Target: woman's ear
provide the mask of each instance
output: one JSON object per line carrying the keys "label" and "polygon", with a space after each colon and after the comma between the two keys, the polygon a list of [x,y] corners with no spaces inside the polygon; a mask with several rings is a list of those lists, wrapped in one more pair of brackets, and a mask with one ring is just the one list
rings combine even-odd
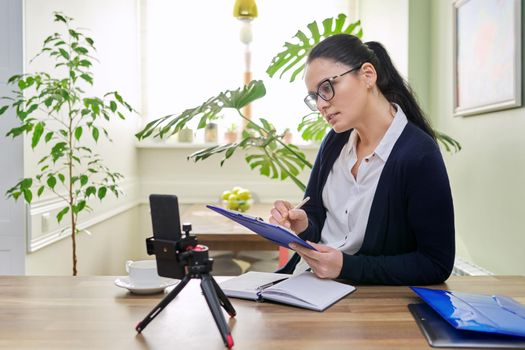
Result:
{"label": "woman's ear", "polygon": [[362,77],[367,88],[370,88],[374,86],[376,82],[377,78],[377,74],[375,68],[371,63],[367,62],[366,62],[361,66],[361,71]]}

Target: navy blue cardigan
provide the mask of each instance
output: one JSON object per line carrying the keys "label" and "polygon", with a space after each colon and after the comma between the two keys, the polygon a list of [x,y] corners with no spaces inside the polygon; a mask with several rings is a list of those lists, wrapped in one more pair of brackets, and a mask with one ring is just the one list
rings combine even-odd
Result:
{"label": "navy blue cardigan", "polygon": [[[362,246],[355,255],[343,254],[343,265],[339,278],[348,280],[355,284],[375,284],[420,285],[440,283],[446,280],[452,271],[455,253],[455,239],[453,205],[449,182],[442,156],[436,143],[429,135],[409,121],[393,148],[382,171],[373,200]],[[303,208],[308,215],[309,227],[298,236],[313,242],[319,242],[322,228],[326,217],[326,211],[322,199],[322,191],[334,163],[348,140],[350,131],[337,134],[331,129],[321,145],[304,195],[312,198]],[[291,273],[299,260],[299,256],[295,254],[279,272]]]}

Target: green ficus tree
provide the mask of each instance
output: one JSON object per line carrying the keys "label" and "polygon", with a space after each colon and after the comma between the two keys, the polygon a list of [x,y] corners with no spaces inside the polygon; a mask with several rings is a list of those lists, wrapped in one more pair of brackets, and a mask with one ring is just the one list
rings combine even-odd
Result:
{"label": "green ficus tree", "polygon": [[121,192],[119,184],[123,177],[120,173],[112,171],[104,165],[101,157],[92,146],[102,137],[110,139],[104,124],[115,118],[125,119],[124,113],[134,112],[133,108],[116,91],[107,93],[102,97],[88,96],[83,88],[93,85],[92,63],[95,59],[93,55],[95,51],[94,40],[72,26],[73,19],[60,13],[54,13],[54,21],[64,25],[64,33],[55,33],[46,38],[42,48],[35,58],[46,54],[55,64],[55,68],[51,73],[43,72],[15,75],[8,79],[8,84],[14,87],[12,95],[0,98],[7,104],[0,108],[0,116],[10,109],[14,110],[20,124],[9,130],[6,136],[16,137],[27,135],[33,149],[40,147],[44,149],[46,155],[37,162],[38,171],[34,177],[24,178],[6,192],[7,196],[16,200],[22,197],[29,205],[35,197],[49,192],[63,200],[64,206],[56,216],[58,223],[62,222],[65,216],[69,218],[72,241],[73,276],[77,274],[76,235],[79,231],[77,226],[79,213],[91,209],[88,203],[90,196],[103,200],[109,191],[118,197]]}

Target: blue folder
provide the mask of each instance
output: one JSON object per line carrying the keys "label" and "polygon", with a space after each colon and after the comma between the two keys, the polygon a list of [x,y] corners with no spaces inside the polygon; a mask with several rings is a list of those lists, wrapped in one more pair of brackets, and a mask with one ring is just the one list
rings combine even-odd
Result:
{"label": "blue folder", "polygon": [[236,222],[263,237],[279,245],[290,249],[289,244],[292,243],[296,243],[304,247],[315,250],[313,247],[288,229],[282,226],[268,223],[259,218],[211,205],[207,205],[208,208],[217,212]]}
{"label": "blue folder", "polygon": [[410,288],[420,297],[445,320],[456,329],[516,336],[521,337],[525,337],[525,306],[519,303],[510,297],[499,295],[486,295],[465,293],[416,287]]}

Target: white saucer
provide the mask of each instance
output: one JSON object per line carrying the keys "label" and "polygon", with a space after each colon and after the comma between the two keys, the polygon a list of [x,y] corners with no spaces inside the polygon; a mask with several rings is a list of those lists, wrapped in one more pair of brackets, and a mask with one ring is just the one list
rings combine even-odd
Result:
{"label": "white saucer", "polygon": [[143,295],[148,294],[153,294],[162,292],[165,288],[169,286],[174,285],[180,282],[180,280],[173,279],[167,278],[162,278],[161,276],[161,281],[159,285],[147,286],[134,284],[130,281],[129,277],[121,277],[117,278],[114,282],[116,286],[127,289],[131,292],[135,294],[139,294]]}

